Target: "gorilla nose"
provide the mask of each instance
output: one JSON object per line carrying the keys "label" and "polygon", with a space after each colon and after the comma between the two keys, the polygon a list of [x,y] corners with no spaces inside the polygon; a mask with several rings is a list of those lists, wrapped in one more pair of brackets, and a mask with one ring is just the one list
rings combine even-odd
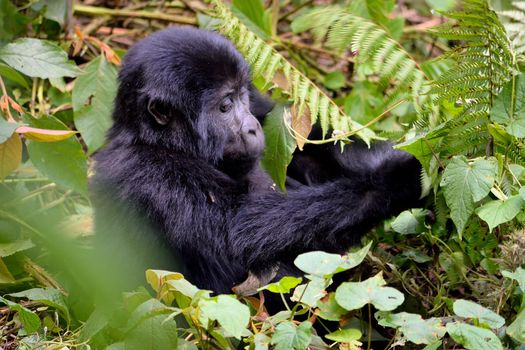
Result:
{"label": "gorilla nose", "polygon": [[249,117],[247,118],[246,118],[241,128],[241,132],[246,135],[250,135],[257,136],[258,132],[261,128],[259,122],[253,117]]}

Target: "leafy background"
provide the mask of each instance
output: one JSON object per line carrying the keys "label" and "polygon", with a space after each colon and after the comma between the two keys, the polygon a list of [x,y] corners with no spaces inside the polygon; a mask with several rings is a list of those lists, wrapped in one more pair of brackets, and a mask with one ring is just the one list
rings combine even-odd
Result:
{"label": "leafy background", "polygon": [[[401,348],[414,349],[525,349],[525,234],[523,229],[525,193],[525,39],[525,1],[485,0],[361,0],[341,1],[281,0],[185,1],[91,0],[80,2],[44,0],[24,1],[0,0],[0,347],[6,349],[174,349],[329,349]],[[425,167],[420,177],[427,194],[425,207],[406,211],[373,229],[360,247],[344,255],[312,252],[298,256],[294,264],[306,274],[303,278],[286,277],[261,289],[282,296],[286,309],[271,315],[265,310],[261,293],[248,282],[237,287],[238,295],[215,295],[197,288],[177,272],[147,270],[142,288],[122,294],[116,292],[126,276],[108,276],[93,246],[92,211],[87,187],[92,154],[102,147],[110,121],[119,63],[128,48],[140,38],[169,25],[191,25],[218,31],[232,40],[251,65],[254,83],[279,103],[264,125],[268,145],[262,163],[282,189],[292,153],[307,143],[342,142],[354,135],[368,142],[384,138],[395,140],[396,146],[416,156]],[[328,134],[322,141],[306,139],[315,122]]]}

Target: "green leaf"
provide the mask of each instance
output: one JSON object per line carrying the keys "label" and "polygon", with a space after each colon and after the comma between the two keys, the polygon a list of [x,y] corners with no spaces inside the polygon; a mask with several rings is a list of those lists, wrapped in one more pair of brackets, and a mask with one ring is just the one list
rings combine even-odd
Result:
{"label": "green leaf", "polygon": [[441,185],[444,189],[444,193],[447,204],[451,210],[451,216],[461,237],[461,234],[469,218],[474,210],[474,203],[484,198],[489,192],[495,180],[497,173],[497,164],[495,160],[478,159],[469,162],[464,156],[455,156],[447,166],[444,172]]}
{"label": "green leaf", "polygon": [[518,195],[516,195],[504,200],[495,200],[488,202],[476,210],[477,215],[489,225],[490,232],[495,227],[503,223],[507,222],[511,220],[520,212],[522,205],[524,201],[522,197]]}
{"label": "green leaf", "polygon": [[166,350],[177,349],[178,335],[178,329],[174,320],[167,320],[166,315],[157,315],[145,319],[135,327],[126,335],[125,342],[123,349],[128,350]]}
{"label": "green leaf", "polygon": [[413,155],[423,166],[427,171],[429,170],[431,161],[433,157],[439,157],[440,146],[442,138],[435,136],[438,130],[442,128],[441,126],[436,128],[432,133],[420,135],[406,141],[395,146],[395,148],[402,150]]}
{"label": "green leaf", "polygon": [[76,79],[72,95],[72,101],[74,112],[74,116],[75,126],[80,132],[89,149],[89,153],[92,153],[100,148],[104,144],[107,131],[112,124],[111,114],[113,109],[113,101],[116,95],[117,85],[117,69],[104,59],[101,55],[85,66],[85,73]]}
{"label": "green leaf", "polygon": [[379,324],[385,327],[389,327],[398,329],[408,341],[418,344],[431,344],[441,339],[445,335],[446,330],[439,318],[431,318],[425,321],[420,315],[403,312],[395,314],[380,311],[375,314],[375,316]]}
{"label": "green leaf", "polygon": [[525,137],[525,72],[517,76],[513,76],[511,80],[505,85],[500,93],[496,98],[492,109],[490,115],[492,121],[504,125],[507,132],[512,135],[521,138]]}
{"label": "green leaf", "polygon": [[22,292],[7,294],[10,296],[17,298],[26,298],[30,300],[35,301],[50,306],[54,308],[61,313],[68,322],[70,321],[70,317],[68,308],[64,297],[62,293],[54,288],[47,287],[45,288],[34,288],[22,291]]}
{"label": "green leaf", "polygon": [[16,311],[19,317],[20,321],[25,329],[28,335],[29,334],[36,332],[39,328],[41,324],[40,320],[37,314],[28,309],[21,305],[0,297],[0,302],[2,302],[11,310]]}
{"label": "green leaf", "polygon": [[507,334],[515,340],[521,343],[525,343],[525,309],[524,309],[519,312],[519,313],[514,321],[507,327],[506,332]]}
{"label": "green leaf", "polygon": [[457,0],[425,0],[430,7],[436,11],[447,11],[451,10],[455,7]]}
{"label": "green leaf", "polygon": [[342,329],[326,335],[325,337],[328,339],[338,342],[345,343],[351,343],[359,340],[362,336],[362,334],[360,330],[356,329]]}
{"label": "green leaf", "polygon": [[4,118],[0,116],[0,144],[1,144],[7,141],[12,135],[16,129],[16,128],[20,126],[20,124],[11,122],[7,122]]}
{"label": "green leaf", "polygon": [[49,41],[30,38],[18,39],[0,49],[0,58],[10,66],[15,69],[30,77],[48,78],[67,77],[75,77],[81,72],[73,62],[68,60],[67,53],[54,43]]}
{"label": "green leaf", "polygon": [[309,274],[322,277],[328,277],[336,273],[348,270],[360,264],[366,256],[371,246],[372,242],[369,242],[366,246],[355,252],[344,255],[335,254],[319,251],[315,251],[301,254],[294,260],[294,264],[302,271]]}
{"label": "green leaf", "polygon": [[62,26],[64,25],[65,21],[67,6],[67,1],[47,0],[41,0],[31,6],[34,10],[39,11],[46,6],[46,9],[44,13],[44,17],[51,20],[58,22]]}
{"label": "green leaf", "polygon": [[337,90],[341,88],[345,85],[346,79],[344,75],[341,71],[336,71],[328,74],[324,77],[324,81],[323,84],[329,89],[333,90]]}
{"label": "green leaf", "polygon": [[446,330],[453,340],[462,345],[469,350],[504,350],[501,342],[495,334],[489,330],[464,323],[455,322],[446,324]]}
{"label": "green leaf", "polygon": [[439,262],[441,266],[445,271],[449,280],[452,282],[457,282],[463,279],[466,272],[466,269],[463,254],[460,252],[454,252],[450,254],[443,251],[439,256]]}
{"label": "green leaf", "polygon": [[270,292],[277,293],[289,293],[291,289],[296,287],[302,280],[302,278],[287,276],[285,276],[278,281],[267,285],[259,289],[260,290],[269,290]]}
{"label": "green leaf", "polygon": [[18,13],[18,9],[13,5],[12,1],[8,0],[0,0],[0,47],[3,43],[8,42],[18,35],[22,33],[26,30],[26,26],[29,21],[29,18]]}
{"label": "green leaf", "polygon": [[502,271],[502,275],[507,278],[510,278],[518,282],[519,285],[523,293],[524,291],[525,293],[525,271],[522,267],[518,267],[514,272],[504,271]]}
{"label": "green leaf", "polygon": [[461,317],[473,319],[477,319],[480,323],[484,323],[493,328],[498,328],[502,327],[505,323],[505,319],[494,312],[474,302],[460,299],[455,301],[453,305],[453,309],[455,314]]}
{"label": "green leaf", "polygon": [[339,321],[344,315],[348,313],[348,311],[342,308],[337,302],[335,298],[335,293],[330,293],[327,298],[322,299],[317,302],[318,309],[315,312],[318,316],[324,319],[332,321]]}
{"label": "green leaf", "polygon": [[[73,137],[61,141],[48,143],[38,142],[33,141],[27,142],[27,146],[31,161],[43,174],[47,175],[50,179],[58,184],[87,196],[87,159],[78,140]],[[68,130],[58,119],[52,117],[33,119],[29,120],[31,125],[39,128],[61,130]]]}
{"label": "green leaf", "polygon": [[257,28],[263,31],[265,35],[262,37],[267,37],[272,35],[271,21],[270,12],[264,9],[263,2],[260,0],[233,0],[233,12],[236,14],[240,12],[249,20],[249,23],[244,22],[251,30],[253,25],[257,26]]}
{"label": "green leaf", "polygon": [[295,289],[291,300],[296,302],[300,302],[307,305],[311,307],[315,307],[318,301],[323,298],[326,294],[326,289],[330,283],[330,281],[326,279],[313,276],[309,276],[310,280],[308,283],[297,286]]}
{"label": "green leaf", "polygon": [[6,177],[20,165],[22,158],[22,143],[20,138],[18,134],[14,134],[4,142],[0,144],[0,181]]}
{"label": "green leaf", "polygon": [[0,76],[9,80],[21,86],[26,89],[30,89],[30,86],[26,78],[22,75],[12,68],[4,64],[0,63]]}
{"label": "green leaf", "polygon": [[402,293],[395,289],[390,287],[383,287],[386,283],[382,276],[382,272],[362,282],[346,282],[341,284],[336,291],[336,300],[340,306],[349,311],[359,309],[369,303],[370,303],[379,310],[384,311],[394,310],[395,308],[403,303],[404,297]]}
{"label": "green leaf", "polygon": [[404,235],[411,234],[420,233],[425,231],[425,218],[427,214],[427,211],[422,209],[413,209],[411,210],[407,210],[398,215],[391,225],[395,231]]}
{"label": "green leaf", "polygon": [[262,165],[279,187],[284,190],[285,189],[286,169],[292,158],[292,154],[296,147],[296,143],[286,126],[284,119],[290,117],[289,111],[285,112],[284,105],[278,104],[267,116],[263,127],[266,139],[266,146],[262,161]]}
{"label": "green leaf", "polygon": [[199,305],[204,316],[212,320],[217,320],[224,329],[233,336],[239,339],[248,325],[250,314],[249,308],[233,297],[226,295],[220,295],[214,300],[202,300]]}
{"label": "green leaf", "polygon": [[304,321],[297,327],[292,321],[285,321],[277,326],[271,341],[271,345],[275,345],[275,350],[305,350],[310,343],[312,336],[312,324],[308,321]]}

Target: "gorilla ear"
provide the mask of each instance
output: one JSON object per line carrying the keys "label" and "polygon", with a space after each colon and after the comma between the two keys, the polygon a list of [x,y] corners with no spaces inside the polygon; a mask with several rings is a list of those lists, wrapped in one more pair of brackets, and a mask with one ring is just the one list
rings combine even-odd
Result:
{"label": "gorilla ear", "polygon": [[250,84],[249,90],[250,106],[250,112],[257,118],[260,123],[262,123],[268,113],[273,109],[274,105],[273,101],[267,97],[263,96],[253,84]]}
{"label": "gorilla ear", "polygon": [[155,119],[158,124],[163,126],[167,125],[171,122],[173,118],[179,114],[179,112],[170,107],[164,103],[154,100],[150,100],[147,107],[149,112]]}

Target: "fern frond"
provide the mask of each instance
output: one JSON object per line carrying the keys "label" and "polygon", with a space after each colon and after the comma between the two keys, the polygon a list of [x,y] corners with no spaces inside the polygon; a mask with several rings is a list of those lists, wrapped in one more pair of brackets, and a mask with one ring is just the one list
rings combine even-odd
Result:
{"label": "fern frond", "polygon": [[[292,98],[296,112],[295,118],[299,118],[308,113],[312,124],[319,120],[324,134],[331,128],[338,131],[355,131],[362,129],[361,125],[355,122],[340,109],[338,105],[315,84],[297,69],[275,49],[251,31],[219,0],[213,0],[215,16],[221,20],[217,26],[219,31],[231,40],[245,57],[252,69],[253,77],[261,77],[270,85],[278,72],[282,72],[288,83],[284,86],[279,86]],[[371,131],[367,129],[366,134],[371,136]],[[365,130],[356,133],[363,135]]]}
{"label": "fern frond", "polygon": [[311,11],[296,20],[295,31],[311,30],[315,38],[319,41],[325,40],[326,46],[337,51],[343,51],[349,49],[357,54],[356,59],[357,64],[373,62],[373,74],[379,76],[381,84],[391,84],[395,87],[389,90],[387,104],[393,103],[396,99],[407,98],[411,100],[416,111],[421,112],[423,103],[433,101],[426,96],[429,90],[428,80],[418,64],[411,57],[382,27],[367,19],[355,15],[349,12],[342,7],[333,5]]}
{"label": "fern frond", "polygon": [[445,60],[451,58],[457,63],[452,69],[440,76],[434,83],[431,91],[435,96],[437,102],[446,100],[451,101],[462,106],[464,115],[479,113],[483,116],[487,116],[495,98],[503,86],[516,72],[515,54],[505,31],[495,12],[490,9],[487,0],[464,0],[462,11],[448,13],[446,16],[455,20],[440,27],[437,31],[438,35],[447,39],[463,41],[464,45],[455,49],[443,56]]}

